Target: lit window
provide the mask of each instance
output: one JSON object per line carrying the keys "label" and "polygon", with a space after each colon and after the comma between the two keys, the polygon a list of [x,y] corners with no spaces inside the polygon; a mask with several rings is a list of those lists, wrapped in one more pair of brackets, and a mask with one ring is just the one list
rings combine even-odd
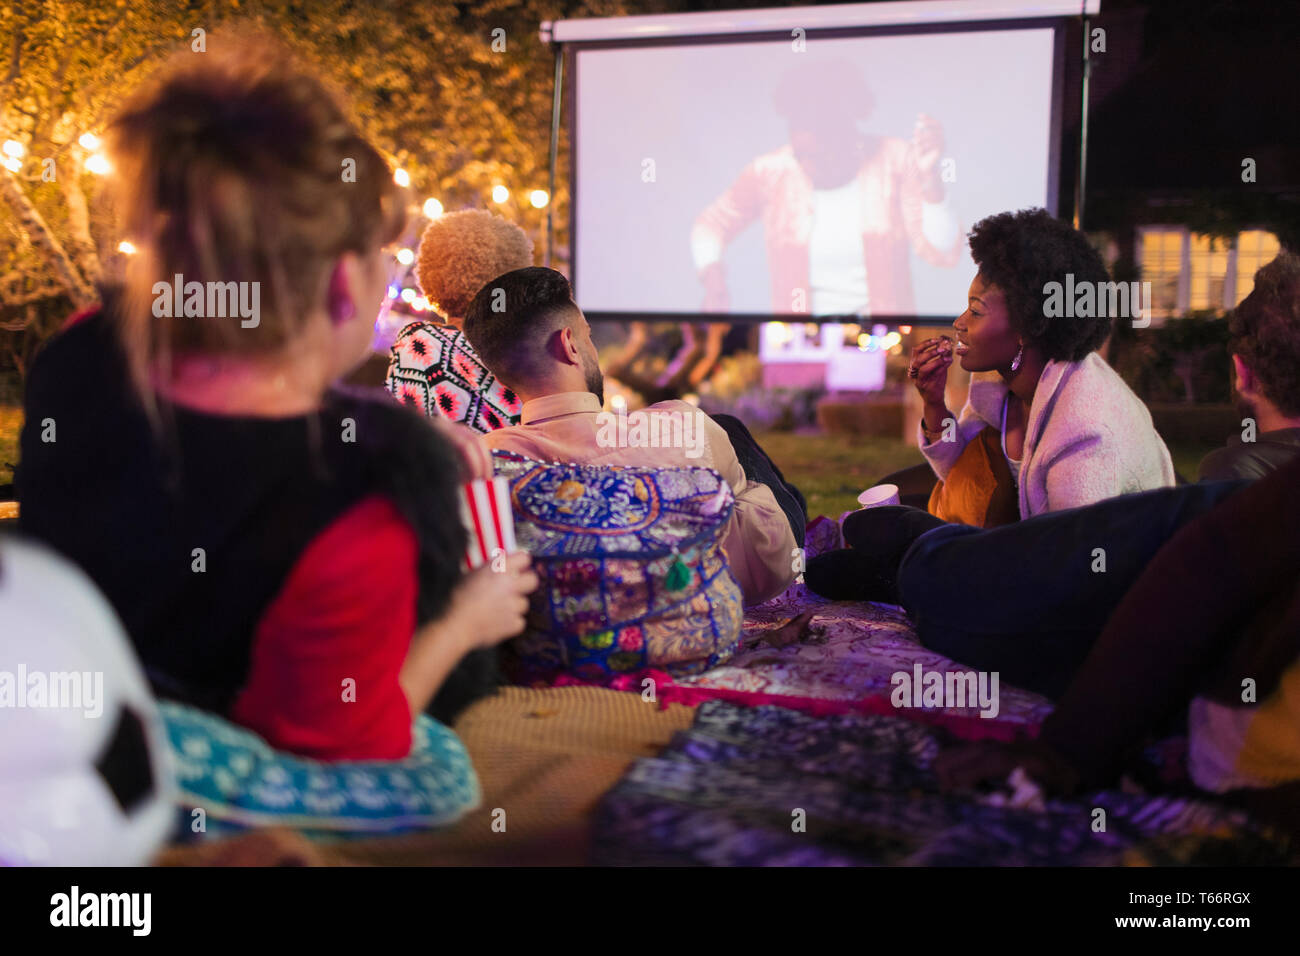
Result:
{"label": "lit window", "polygon": [[1277,236],[1262,230],[1253,230],[1240,233],[1237,244],[1237,256],[1235,298],[1234,306],[1242,301],[1253,289],[1255,272],[1261,267],[1274,259],[1280,251],[1280,244]]}
{"label": "lit window", "polygon": [[1151,283],[1152,297],[1152,316],[1164,318],[1177,314],[1179,306],[1179,286],[1182,269],[1182,259],[1184,232],[1179,228],[1146,228],[1141,232],[1141,263],[1142,281]]}
{"label": "lit window", "polygon": [[1224,307],[1224,289],[1229,259],[1228,241],[1221,239],[1214,239],[1205,235],[1192,235],[1190,247],[1190,287],[1189,308],[1193,310],[1212,310],[1221,311]]}

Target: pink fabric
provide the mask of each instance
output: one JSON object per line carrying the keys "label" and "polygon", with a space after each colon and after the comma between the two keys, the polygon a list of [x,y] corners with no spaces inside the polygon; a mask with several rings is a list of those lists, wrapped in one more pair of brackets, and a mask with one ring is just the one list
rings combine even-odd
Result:
{"label": "pink fabric", "polygon": [[671,703],[694,706],[711,699],[719,699],[744,706],[778,706],[801,711],[816,716],[853,713],[900,717],[944,728],[961,738],[969,740],[991,739],[1005,741],[1037,735],[1038,725],[1016,721],[954,715],[933,711],[905,710],[894,707],[887,696],[874,696],[851,701],[739,691],[721,688],[682,686],[664,671],[648,669],[635,674],[621,675],[603,684],[561,674],[550,686],[603,686],[609,689],[639,693],[643,691],[642,682],[647,679],[653,681],[655,696],[661,710]]}

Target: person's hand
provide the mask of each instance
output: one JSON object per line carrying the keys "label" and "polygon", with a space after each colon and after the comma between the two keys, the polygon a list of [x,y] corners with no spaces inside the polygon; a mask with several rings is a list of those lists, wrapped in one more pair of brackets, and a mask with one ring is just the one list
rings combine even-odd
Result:
{"label": "person's hand", "polygon": [[[504,563],[494,562],[467,573],[458,584],[453,595],[452,611],[456,625],[469,649],[491,647],[523,632],[529,604],[528,597],[539,585],[539,577],[531,567],[531,556],[526,552],[518,551],[505,556]],[[492,569],[495,563],[501,570]]]}
{"label": "person's hand", "polygon": [[944,136],[942,125],[932,117],[923,113],[918,115],[914,128],[912,142],[912,151],[913,161],[918,171],[927,175],[936,169],[944,148]]}
{"label": "person's hand", "polygon": [[460,461],[463,474],[463,480],[490,479],[494,473],[490,451],[475,432],[463,425],[451,422],[439,416],[433,416],[428,419],[433,427],[452,444]]}
{"label": "person's hand", "polygon": [[399,675],[399,681],[412,713],[422,712],[464,654],[483,648],[489,648],[523,631],[529,603],[526,596],[538,587],[538,575],[531,568],[531,557],[525,552],[514,552],[464,575],[453,590],[449,608],[436,619],[425,624],[414,635]]}
{"label": "person's hand", "polygon": [[1058,794],[1069,794],[1078,786],[1078,774],[1055,751],[1036,741],[1022,741],[1007,743],[986,740],[962,745],[942,751],[935,762],[935,771],[942,790],[970,789],[983,784],[1004,783],[1012,771],[1019,767],[1045,791]]}
{"label": "person's hand", "polygon": [[924,341],[913,347],[908,374],[927,406],[944,407],[948,370],[953,360],[952,340],[945,335]]}
{"label": "person's hand", "polygon": [[729,297],[724,270],[720,262],[715,262],[704,268],[699,275],[705,291],[704,298],[701,311],[708,313],[729,312]]}

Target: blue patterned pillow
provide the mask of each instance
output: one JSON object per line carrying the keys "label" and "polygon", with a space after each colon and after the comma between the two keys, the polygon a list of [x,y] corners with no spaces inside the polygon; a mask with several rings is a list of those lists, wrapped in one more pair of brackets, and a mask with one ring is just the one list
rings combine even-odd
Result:
{"label": "blue patterned pillow", "polygon": [[722,544],[734,507],[734,494],[718,471],[700,467],[636,467],[542,462],[494,451],[496,473],[509,479],[517,543],[531,554],[542,583],[533,597],[525,633],[510,643],[520,679],[563,672],[597,681],[654,667],[679,677],[698,673],[728,660],[737,648],[743,623],[742,594],[730,571]]}
{"label": "blue patterned pillow", "polygon": [[463,744],[450,728],[422,714],[414,724],[411,755],[400,761],[322,762],[275,750],[256,734],[214,714],[171,701],[158,702],[166,726],[180,793],[184,838],[195,836],[195,809],[203,810],[205,838],[260,826],[286,826],[317,835],[336,836],[390,834],[449,825],[480,805],[480,784]]}

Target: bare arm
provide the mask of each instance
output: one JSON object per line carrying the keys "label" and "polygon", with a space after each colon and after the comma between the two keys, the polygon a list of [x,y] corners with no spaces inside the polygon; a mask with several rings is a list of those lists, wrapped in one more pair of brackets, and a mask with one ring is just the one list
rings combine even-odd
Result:
{"label": "bare arm", "polygon": [[504,570],[495,571],[488,564],[467,574],[457,586],[450,607],[442,616],[417,630],[399,675],[399,683],[405,693],[413,714],[423,712],[451,671],[465,654],[475,649],[493,646],[522,632],[528,607],[528,595],[539,585],[538,575],[530,568],[531,558],[527,553],[517,552],[508,556]]}

